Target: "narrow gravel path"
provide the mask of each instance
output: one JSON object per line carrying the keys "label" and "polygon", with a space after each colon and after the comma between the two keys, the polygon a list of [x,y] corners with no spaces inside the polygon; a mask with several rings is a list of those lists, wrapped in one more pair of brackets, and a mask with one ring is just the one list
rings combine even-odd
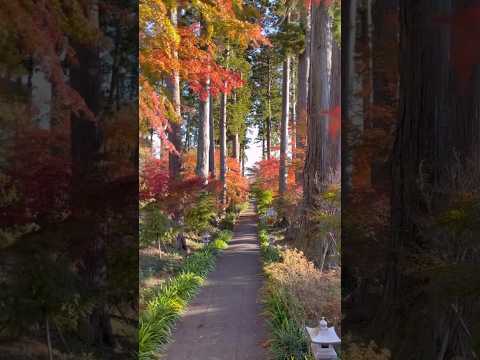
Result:
{"label": "narrow gravel path", "polygon": [[228,248],[219,256],[215,270],[209,276],[203,287],[179,322],[173,336],[174,340],[167,349],[167,353],[163,358],[169,360],[263,360],[267,359],[266,351],[261,345],[266,339],[266,332],[263,319],[261,315],[261,306],[258,301],[258,291],[262,284],[262,275],[260,253],[258,245],[256,220],[252,207],[242,215],[235,227],[234,236]]}

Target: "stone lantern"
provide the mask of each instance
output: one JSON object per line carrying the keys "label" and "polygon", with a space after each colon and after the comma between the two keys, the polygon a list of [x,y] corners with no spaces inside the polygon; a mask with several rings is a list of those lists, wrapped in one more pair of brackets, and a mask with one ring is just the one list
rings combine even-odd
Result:
{"label": "stone lantern", "polygon": [[202,244],[203,242],[206,246],[211,240],[211,237],[209,233],[208,232],[204,232],[206,233],[203,233],[202,238]]}
{"label": "stone lantern", "polygon": [[319,327],[314,328],[306,327],[307,332],[310,338],[312,351],[316,360],[334,360],[338,359],[338,358],[333,345],[341,343],[341,339],[337,336],[334,327],[328,327],[326,321],[323,316],[319,323]]}

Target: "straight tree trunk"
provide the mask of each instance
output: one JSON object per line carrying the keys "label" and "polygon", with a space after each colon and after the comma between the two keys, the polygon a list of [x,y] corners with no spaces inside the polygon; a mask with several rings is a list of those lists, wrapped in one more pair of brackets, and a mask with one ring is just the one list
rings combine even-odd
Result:
{"label": "straight tree trunk", "polygon": [[[334,38],[332,41],[332,51],[330,89],[330,110],[341,106],[341,50],[339,45]],[[334,180],[340,180],[341,168],[341,124],[334,124],[335,121],[340,121],[331,117],[330,116],[329,123],[328,145],[330,156],[329,162],[335,177]]]}
{"label": "straight tree trunk", "polygon": [[303,165],[302,167],[305,157],[306,136],[308,113],[308,95],[310,72],[310,37],[311,13],[310,2],[308,2],[308,6],[303,11],[301,21],[305,28],[305,48],[298,58],[297,83],[296,126],[296,132],[295,136],[296,140],[296,149],[297,167],[295,176],[297,184],[303,182]]}
{"label": "straight tree trunk", "polygon": [[237,133],[236,132],[233,136],[232,141],[233,139],[233,148],[232,146],[233,154],[233,158],[238,162],[240,162],[240,145],[239,134]]}
{"label": "straight tree trunk", "polygon": [[[170,179],[174,180],[180,178],[181,160],[182,143],[181,140],[181,121],[182,117],[181,110],[180,83],[180,77],[178,71],[175,70],[172,77],[167,80],[168,87],[171,94],[176,117],[175,121],[170,122],[171,129],[168,133],[169,140],[176,149],[177,153],[173,152],[169,152],[169,173]],[[175,6],[170,11],[170,18],[172,25],[176,27],[178,23],[178,10]],[[178,56],[176,51],[174,51],[174,57]]]}
{"label": "straight tree trunk", "polygon": [[280,154],[279,177],[279,191],[280,197],[284,195],[287,189],[287,161],[288,139],[288,128],[290,104],[290,71],[291,59],[290,55],[287,55],[284,61],[283,66],[282,98],[282,109],[280,145]]}
{"label": "straight tree trunk", "polygon": [[240,156],[241,160],[240,165],[240,171],[242,176],[244,176],[245,172],[245,149],[243,145],[242,144],[240,151]]}
{"label": "straight tree trunk", "polygon": [[331,150],[328,146],[329,141],[329,126],[330,120],[327,114],[330,109],[330,88],[332,41],[331,20],[327,9],[323,3],[317,4],[313,3],[312,8],[311,57],[311,69],[315,63],[315,71],[311,71],[309,94],[310,98],[308,128],[308,144],[304,172],[304,207],[306,211],[316,207],[318,197],[336,177],[335,171],[337,166],[336,162],[332,162]]}
{"label": "straight tree trunk", "polygon": [[220,180],[222,188],[221,193],[221,202],[225,208],[226,202],[226,176],[227,168],[226,164],[227,152],[227,136],[226,132],[227,112],[227,95],[223,93],[221,94],[220,113],[219,125],[220,131]]}
{"label": "straight tree trunk", "polygon": [[203,181],[206,185],[208,183],[209,167],[210,136],[210,101],[209,84],[210,80],[208,78],[205,84],[205,98],[200,98],[200,113],[198,137],[197,160],[196,173]]}
{"label": "straight tree trunk", "polygon": [[[80,272],[88,289],[93,292],[101,292],[107,288],[107,261],[105,229],[108,223],[108,212],[106,203],[94,203],[95,189],[105,185],[105,177],[98,171],[98,159],[101,148],[101,120],[99,116],[101,112],[102,84],[100,50],[99,46],[86,46],[79,44],[74,44],[78,60],[78,66],[72,68],[70,72],[70,83],[83,99],[95,118],[96,122],[84,113],[72,114],[71,125],[72,185],[72,217],[77,221],[88,224],[85,228],[84,243]],[[105,299],[100,298],[88,315],[87,323],[88,327],[88,338],[91,343],[102,346],[113,346],[113,339],[111,323]],[[95,27],[100,28],[99,15],[99,4],[97,0],[92,0],[88,8],[90,21]],[[96,210],[92,217],[92,208]]]}
{"label": "straight tree trunk", "polygon": [[[170,122],[171,129],[168,134],[170,142],[174,145],[177,152],[169,152],[169,172],[170,180],[173,181],[180,179],[181,165],[181,154],[182,150],[181,131],[181,122],[182,118],[181,109],[180,78],[178,70],[174,70],[173,75],[167,83],[171,94],[176,117],[178,121]],[[182,230],[177,234],[176,241],[177,250],[187,250],[186,240]],[[173,26],[177,27],[178,23],[178,8],[174,6],[170,10],[170,18]],[[180,212],[176,212],[174,221],[179,225],[181,223]],[[174,51],[174,58],[178,57],[177,51]],[[160,249],[161,241],[158,242],[160,254],[161,254],[161,247]]]}
{"label": "straight tree trunk", "polygon": [[50,324],[49,319],[47,314],[45,317],[46,339],[47,341],[48,354],[49,360],[53,360],[53,352],[51,339]]}
{"label": "straight tree trunk", "polygon": [[215,132],[214,128],[213,107],[213,98],[214,97],[210,96],[210,125],[209,130],[210,132],[209,137],[210,135],[209,157],[209,171],[211,178],[215,179]]}
{"label": "straight tree trunk", "polygon": [[297,124],[296,113],[297,99],[296,94],[297,90],[296,87],[297,74],[292,63],[291,74],[292,72],[291,81],[291,110],[290,114],[291,142],[291,150],[292,162],[296,162],[296,128]]}
{"label": "straight tree trunk", "polygon": [[[461,187],[462,181],[478,172],[480,121],[480,74],[474,70],[463,94],[459,80],[463,76],[455,71],[451,61],[452,32],[449,26],[432,26],[432,14],[451,16],[463,8],[461,3],[449,0],[428,1],[400,0],[400,103],[392,163],[391,222],[392,233],[384,287],[384,301],[379,308],[377,319],[378,332],[388,329],[388,334],[382,334],[383,339],[396,358],[424,360],[431,359],[475,358],[472,342],[463,326],[458,326],[458,318],[472,310],[472,303],[467,301],[468,296],[453,296],[443,291],[450,284],[443,273],[425,275],[425,269],[433,257],[440,258],[442,263],[458,266],[476,266],[464,254],[472,254],[472,249],[466,246],[456,247],[462,238],[462,234],[449,235],[444,231],[440,234],[425,230],[424,219],[437,215],[463,191],[471,191]],[[454,180],[451,175],[455,168],[459,171]]]}
{"label": "straight tree trunk", "polygon": [[265,136],[266,135],[262,134],[262,160],[265,160],[266,158],[266,148],[265,144],[266,144]]}
{"label": "straight tree trunk", "polygon": [[270,56],[268,59],[268,93],[267,100],[268,116],[266,120],[266,151],[267,159],[270,159],[271,155],[271,130],[272,118],[271,97],[271,90],[272,82],[271,71]]}
{"label": "straight tree trunk", "polygon": [[342,5],[342,19],[347,28],[346,31],[342,31],[342,44],[345,49],[346,58],[343,63],[342,76],[343,87],[342,125],[342,174],[341,178],[342,186],[342,202],[348,201],[353,184],[352,173],[353,175],[353,155],[355,146],[363,130],[363,107],[362,100],[359,94],[361,87],[361,83],[360,76],[356,69],[356,53],[357,25],[358,0],[346,0]]}

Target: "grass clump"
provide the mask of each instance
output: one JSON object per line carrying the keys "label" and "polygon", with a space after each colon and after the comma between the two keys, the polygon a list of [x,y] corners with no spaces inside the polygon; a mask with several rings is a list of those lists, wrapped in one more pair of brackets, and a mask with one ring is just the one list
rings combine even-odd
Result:
{"label": "grass clump", "polygon": [[222,250],[228,247],[228,244],[234,234],[231,231],[227,230],[222,230],[217,234],[216,238],[211,244],[212,247],[217,250]]}
{"label": "grass clump", "polygon": [[215,256],[219,250],[226,248],[233,234],[228,231],[221,231],[217,235],[214,241],[212,242],[203,249],[196,252],[188,257],[183,264],[177,275],[160,285],[150,290],[148,296],[145,307],[140,315],[139,324],[139,351],[138,358],[141,360],[147,360],[154,359],[156,353],[162,351],[170,339],[172,330],[175,323],[192,298],[195,296],[207,275],[214,268],[215,260]]}
{"label": "grass clump", "polygon": [[270,348],[271,353],[274,359],[279,360],[293,360],[310,359],[309,343],[300,321],[297,319],[301,318],[301,310],[294,300],[284,289],[276,287],[272,282],[264,290],[264,301],[265,311],[269,319],[268,324],[271,333]]}
{"label": "grass clump", "polygon": [[261,252],[264,263],[268,264],[273,262],[277,262],[281,260],[281,256],[280,249],[276,246],[270,244],[268,238],[268,234],[265,228],[260,228],[258,238],[259,236],[259,240]]}

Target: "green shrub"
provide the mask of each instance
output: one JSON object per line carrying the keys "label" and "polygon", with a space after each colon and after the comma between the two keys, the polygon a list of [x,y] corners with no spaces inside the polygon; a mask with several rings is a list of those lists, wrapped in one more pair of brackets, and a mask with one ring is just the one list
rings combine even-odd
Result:
{"label": "green shrub", "polygon": [[263,228],[260,228],[258,235],[259,238],[260,248],[263,260],[267,264],[273,262],[277,262],[281,260],[281,254],[279,248],[276,246],[269,244],[267,231]]}
{"label": "green shrub", "polygon": [[282,259],[280,250],[277,246],[273,246],[269,245],[263,249],[262,254],[264,261],[266,264],[274,262],[278,262]]}
{"label": "green shrub", "polygon": [[185,217],[185,223],[187,230],[200,234],[210,229],[212,220],[216,217],[216,209],[215,200],[214,196],[210,193],[206,192],[202,192],[199,197],[195,205],[186,212]]}
{"label": "green shrub", "polygon": [[233,231],[235,222],[236,222],[237,216],[238,215],[234,212],[228,212],[224,215],[226,216],[221,220],[219,227],[220,229],[225,230],[229,230]]}
{"label": "green shrub", "polygon": [[231,231],[227,230],[221,230],[223,231],[219,231],[216,235],[216,239],[222,240],[223,241],[227,243],[232,239],[233,234]]}
{"label": "green shrub", "polygon": [[139,237],[141,247],[149,246],[160,241],[169,239],[172,235],[172,224],[169,218],[160,210],[156,204],[152,203],[142,208],[141,213],[139,227],[140,232]]}
{"label": "green shrub", "polygon": [[257,211],[259,215],[265,215],[265,214],[267,210],[271,205],[273,201],[273,192],[270,190],[263,190],[258,188],[253,191],[256,201]]}
{"label": "green shrub", "polygon": [[215,240],[209,245],[214,248],[212,249],[218,250],[222,250],[228,247],[228,244],[232,237],[232,232],[228,230],[223,230],[218,233],[217,234]]}

